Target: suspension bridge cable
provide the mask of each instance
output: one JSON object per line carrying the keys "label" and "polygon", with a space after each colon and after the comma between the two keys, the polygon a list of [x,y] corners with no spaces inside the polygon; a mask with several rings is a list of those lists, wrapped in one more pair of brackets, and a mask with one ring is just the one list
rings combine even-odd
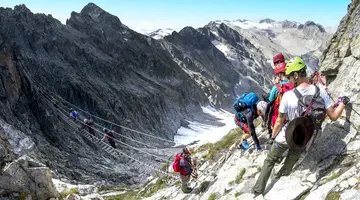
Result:
{"label": "suspension bridge cable", "polygon": [[[158,168],[151,165],[145,164],[144,162],[140,161],[139,160],[128,155],[120,151],[119,149],[113,148],[111,146],[104,142],[105,144],[122,155],[139,163],[152,169],[167,176],[169,176],[175,179],[177,179],[179,178],[173,175],[158,169]],[[66,118],[69,118],[64,113],[60,111],[56,108],[55,108],[58,112]],[[94,137],[100,141],[102,141],[101,139],[95,136],[91,136],[91,134],[87,131],[83,129],[81,129],[85,131],[90,135],[88,136]],[[70,128],[71,127],[77,131],[76,128],[69,124]],[[46,100],[49,104],[53,104],[48,100],[46,98]],[[95,129],[96,131],[101,133],[102,132],[96,129]],[[102,150],[104,150],[111,154],[110,152],[104,149]],[[69,121],[65,122],[68,123],[69,123]],[[76,125],[75,123],[72,125]],[[65,120],[64,118],[61,119]],[[167,160],[166,160],[167,162],[169,161]],[[113,137],[112,139],[114,139]],[[66,114],[66,111],[65,112]]]}
{"label": "suspension bridge cable", "polygon": [[172,140],[170,140],[158,137],[150,134],[135,130],[131,128],[125,127],[127,126],[120,125],[110,121],[97,116],[76,106],[68,101],[64,99],[60,96],[46,87],[41,84],[37,81],[33,79],[33,80],[35,83],[35,84],[53,94],[53,95],[57,97],[64,102],[85,113],[104,122],[110,123],[111,124],[133,132],[140,134],[157,139],[167,142],[172,143],[176,143]]}
{"label": "suspension bridge cable", "polygon": [[[110,137],[108,138],[111,138],[116,141],[123,145],[124,145],[130,148],[138,151],[153,157],[156,158],[157,158],[166,162],[168,162],[168,160],[161,157],[157,156],[145,151],[139,149],[123,142],[113,137],[108,136]],[[101,133],[103,132],[95,128],[92,129],[95,130],[97,132],[101,134],[105,134],[103,133]],[[63,113],[67,113],[67,111],[63,108],[60,106],[58,108],[63,111],[65,112]],[[82,124],[86,127],[87,125],[85,123],[80,120],[77,121]]]}
{"label": "suspension bridge cable", "polygon": [[[150,148],[154,148],[154,146],[152,145],[147,144],[137,140],[133,139],[122,134],[116,132],[112,130],[112,132],[122,137],[132,141],[140,144]],[[44,97],[51,101],[52,100],[50,96],[48,94],[44,93],[43,92]],[[100,128],[103,128],[103,126],[99,124],[94,122],[94,126],[95,125]],[[68,107],[67,108],[64,104],[62,107],[64,111],[65,110],[69,108]],[[65,107],[66,109],[63,108]]]}

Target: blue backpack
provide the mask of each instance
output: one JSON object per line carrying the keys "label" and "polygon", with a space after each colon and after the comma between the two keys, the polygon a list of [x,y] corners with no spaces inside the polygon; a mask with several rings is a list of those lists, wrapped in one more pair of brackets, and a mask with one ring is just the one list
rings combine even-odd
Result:
{"label": "blue backpack", "polygon": [[249,108],[253,110],[253,109],[256,105],[259,99],[257,95],[255,93],[251,92],[252,93],[244,93],[234,102],[233,107],[236,112],[240,112],[245,110],[245,109]]}

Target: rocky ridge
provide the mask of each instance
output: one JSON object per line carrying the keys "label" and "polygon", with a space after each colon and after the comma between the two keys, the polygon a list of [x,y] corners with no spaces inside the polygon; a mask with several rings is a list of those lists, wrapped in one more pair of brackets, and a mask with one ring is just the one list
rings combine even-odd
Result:
{"label": "rocky ridge", "polygon": [[[34,14],[24,5],[17,6],[13,9],[0,7],[0,94],[0,118],[24,134],[21,139],[30,138],[38,149],[33,156],[52,169],[57,176],[76,182],[93,183],[105,179],[110,183],[123,182],[129,184],[136,183],[128,175],[123,166],[127,160],[121,157],[115,158],[105,151],[101,151],[85,138],[78,134],[61,119],[56,111],[50,106],[42,88],[36,84],[39,83],[71,103],[98,116],[150,134],[171,140],[184,119],[192,119],[203,115],[200,105],[207,104],[207,98],[196,84],[172,59],[171,55],[163,50],[160,43],[150,37],[139,34],[129,29],[116,17],[106,12],[94,4],[89,3],[80,13],[73,12],[66,25],[51,17],[43,14]],[[165,146],[163,142],[113,126],[115,131],[155,146]],[[139,146],[139,144],[122,138],[116,138],[133,146]],[[138,152],[128,151],[136,157],[143,157]],[[110,124],[94,120],[101,125],[108,128]],[[90,117],[85,112],[79,112],[82,117]],[[104,168],[115,167],[115,171],[104,170]],[[11,135],[10,141],[15,140],[17,136]],[[119,146],[122,151],[127,151],[127,148]]]}

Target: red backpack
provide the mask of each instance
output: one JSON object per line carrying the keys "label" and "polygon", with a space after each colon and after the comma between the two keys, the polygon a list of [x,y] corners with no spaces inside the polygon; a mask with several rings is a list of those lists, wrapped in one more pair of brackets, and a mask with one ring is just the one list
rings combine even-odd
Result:
{"label": "red backpack", "polygon": [[181,155],[181,153],[177,153],[179,154],[176,154],[174,161],[172,165],[173,166],[173,170],[176,172],[180,172],[180,174],[185,175],[187,175],[187,173],[180,165],[180,161],[181,159],[185,159],[186,160],[184,156]]}
{"label": "red backpack", "polygon": [[273,110],[272,118],[271,123],[273,127],[276,120],[278,117],[279,113],[279,109],[281,101],[283,94],[290,90],[294,89],[294,85],[291,83],[287,83],[283,84],[276,84],[277,89],[278,91],[278,95],[274,103]]}

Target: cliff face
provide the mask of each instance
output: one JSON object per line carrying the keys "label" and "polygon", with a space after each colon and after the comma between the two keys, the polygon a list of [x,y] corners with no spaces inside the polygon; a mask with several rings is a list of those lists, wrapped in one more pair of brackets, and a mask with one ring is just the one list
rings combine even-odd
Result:
{"label": "cliff face", "polygon": [[222,52],[217,49],[210,41],[207,37],[203,35],[192,27],[186,27],[178,33],[174,31],[172,35],[166,36],[162,42],[165,48],[172,54],[174,61],[178,63],[181,68],[197,83],[212,104],[218,107],[229,108],[233,101],[233,94],[232,90],[239,80],[239,75],[235,70],[232,64],[227,59]]}
{"label": "cliff face", "polygon": [[[131,181],[122,168],[123,158],[114,159],[106,153],[100,151],[66,125],[49,106],[41,92],[33,80],[40,83],[68,101],[83,109],[108,120],[167,139],[171,140],[179,127],[181,120],[196,117],[201,111],[200,105],[207,105],[207,98],[196,84],[173,60],[170,54],[162,48],[159,42],[129,29],[116,17],[109,14],[94,4],[89,4],[79,13],[73,12],[66,25],[62,25],[57,19],[41,14],[34,14],[23,5],[10,9],[0,8],[0,118],[26,134],[35,142],[38,151],[35,153],[42,162],[70,179],[81,181],[90,182],[107,178],[111,182]],[[159,146],[164,145],[160,141],[114,127],[116,131],[135,139]],[[111,167],[118,166],[115,171],[104,170],[104,166]],[[136,147],[137,144],[118,138],[118,139]],[[110,124],[100,123],[109,128]],[[84,117],[90,117],[83,113],[79,112]],[[104,155],[109,160],[103,159]]]}
{"label": "cliff face", "polygon": [[325,50],[321,59],[321,63],[320,72],[327,77],[330,92],[334,98],[344,95],[351,97],[351,111],[352,109],[351,119],[355,126],[359,126],[360,115],[358,110],[360,109],[360,39],[359,33],[360,27],[360,9],[358,0],[354,0],[348,7],[348,13],[341,21],[339,26],[336,32],[333,36],[329,45]]}

